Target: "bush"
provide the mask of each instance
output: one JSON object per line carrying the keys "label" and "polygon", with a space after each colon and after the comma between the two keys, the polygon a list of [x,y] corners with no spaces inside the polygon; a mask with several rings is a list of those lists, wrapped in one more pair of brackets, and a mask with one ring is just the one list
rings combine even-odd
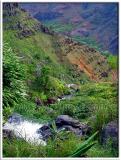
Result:
{"label": "bush", "polygon": [[93,110],[94,119],[90,122],[92,126],[94,131],[98,130],[101,131],[104,125],[109,122],[113,120],[118,118],[118,108],[117,104],[114,104],[113,100],[112,102],[110,101],[99,98],[95,100],[93,100],[93,102],[95,105],[94,112]]}
{"label": "bush", "polygon": [[58,116],[56,115],[58,115],[56,111],[49,107],[45,106],[41,106],[37,109],[39,110],[36,110],[36,104],[28,100],[24,100],[26,101],[23,101],[15,106],[14,111],[15,112],[16,112],[24,116],[25,117],[34,121],[42,123],[45,122],[45,123],[51,120],[52,120]]}
{"label": "bush", "polygon": [[87,118],[91,115],[93,108],[92,104],[88,101],[87,100],[86,98],[84,102],[84,99],[82,102],[81,100],[77,107],[75,114],[76,117],[81,120]]}
{"label": "bush", "polygon": [[25,100],[20,103],[16,105],[15,106],[14,111],[26,117],[32,117],[33,114],[35,110],[36,105],[34,105],[36,104],[29,101]]}
{"label": "bush", "polygon": [[118,57],[113,55],[109,55],[108,60],[108,62],[111,68],[114,69],[118,69]]}
{"label": "bush", "polygon": [[9,46],[8,44],[4,43],[3,50],[3,107],[13,107],[15,104],[16,103],[20,102],[18,101],[25,97],[25,88],[24,81],[23,81],[25,77],[25,71],[22,65],[19,61],[18,58]]}
{"label": "bush", "polygon": [[62,105],[60,109],[59,107],[59,109],[62,115],[63,114],[68,115],[74,117],[76,110],[75,106],[72,104],[66,104],[66,103]]}

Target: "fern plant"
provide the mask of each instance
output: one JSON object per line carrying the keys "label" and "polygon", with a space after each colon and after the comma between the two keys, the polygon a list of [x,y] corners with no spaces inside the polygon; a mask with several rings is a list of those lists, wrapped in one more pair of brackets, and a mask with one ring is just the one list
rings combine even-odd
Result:
{"label": "fern plant", "polygon": [[18,103],[19,100],[24,97],[25,93],[25,86],[24,82],[25,76],[25,70],[23,66],[20,62],[18,58],[13,51],[9,46],[9,44],[5,43],[4,42],[3,51],[3,107],[12,107],[16,104],[14,103]]}

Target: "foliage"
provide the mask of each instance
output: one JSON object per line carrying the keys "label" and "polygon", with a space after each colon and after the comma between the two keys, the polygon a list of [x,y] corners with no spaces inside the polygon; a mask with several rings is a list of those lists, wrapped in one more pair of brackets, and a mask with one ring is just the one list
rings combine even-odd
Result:
{"label": "foliage", "polygon": [[78,149],[73,153],[72,154],[70,157],[79,157],[84,155],[85,153],[86,152],[95,144],[94,139],[98,132],[96,132],[84,142],[80,145]]}
{"label": "foliage", "polygon": [[77,95],[90,97],[95,99],[99,97],[99,98],[108,99],[106,100],[114,99],[114,103],[117,99],[117,84],[109,82],[110,83],[106,82],[102,82],[98,83],[88,83],[84,85],[82,85],[80,90],[82,90],[78,93],[77,94]]}
{"label": "foliage", "polygon": [[94,48],[99,51],[102,49],[102,46],[98,43],[97,42],[94,38],[88,37],[74,36],[73,35],[72,39],[77,41],[83,44],[85,44],[93,48]]}
{"label": "foliage", "polygon": [[19,61],[17,56],[13,53],[12,49],[10,48],[8,44],[5,43],[3,49],[3,107],[5,107],[10,106],[10,107],[14,106],[15,103],[18,102],[19,99],[24,98],[25,90],[24,83],[23,81],[25,76],[25,72],[23,67]]}
{"label": "foliage", "polygon": [[34,109],[36,108],[36,104],[30,101],[24,100],[26,101],[23,101],[15,106],[14,111],[15,112],[16,112],[24,116],[25,117],[34,121],[40,122],[41,123],[45,121],[46,122],[49,120],[51,120],[51,113],[49,116],[47,108],[43,106],[41,106],[38,110]]}
{"label": "foliage", "polygon": [[69,91],[68,90],[65,86],[64,83],[65,82],[63,82],[57,78],[51,75],[53,75],[53,72],[51,68],[47,66],[45,66],[41,69],[41,73],[40,76],[36,77],[35,82],[36,85],[39,91],[44,92],[42,93],[48,96],[48,97],[61,95]]}
{"label": "foliage", "polygon": [[108,64],[109,64],[112,69],[118,69],[118,56],[117,55],[113,55],[108,51],[103,51],[102,54],[103,55],[107,57]]}
{"label": "foliage", "polygon": [[92,127],[93,127],[93,131],[97,131],[98,130],[100,131],[105,124],[113,120],[118,118],[118,114],[117,95],[117,86],[116,84],[108,83],[88,83],[90,84],[86,84],[82,86],[81,87],[81,92],[76,95],[85,97],[85,101],[86,100],[92,104],[92,108],[90,118],[88,120]]}
{"label": "foliage", "polygon": [[117,149],[113,147],[112,149],[111,143],[109,143],[105,146],[103,146],[98,143],[96,144],[95,145],[95,146],[91,148],[91,149],[87,151],[87,156],[90,157],[94,157],[92,158],[97,157],[109,157],[107,158],[112,157],[118,157],[118,153]]}
{"label": "foliage", "polygon": [[38,146],[30,144],[21,139],[14,139],[10,140],[8,139],[4,139],[3,146],[3,153],[4,157],[67,157],[67,155],[68,155],[79,146],[80,143],[82,142],[81,139],[70,133],[67,136],[67,138],[63,140],[63,137],[61,141],[61,139],[56,139],[56,141],[54,141],[50,139],[47,146],[43,146],[39,145]]}
{"label": "foliage", "polygon": [[[109,82],[105,83],[92,83],[83,71],[78,74],[77,69],[72,67],[67,61],[63,63],[60,58],[65,48],[58,43],[56,37],[49,34],[46,34],[38,30],[38,22],[27,16],[26,13],[17,14],[13,18],[11,15],[11,22],[6,17],[6,30],[4,30],[4,40],[9,42],[9,45],[4,43],[3,54],[3,115],[6,120],[13,111],[21,114],[26,118],[43,123],[54,120],[59,114],[67,114],[79,120],[90,124],[94,132],[98,130],[101,131],[102,127],[108,122],[118,118],[117,93],[117,87],[115,83],[113,84]],[[73,157],[82,156],[91,146],[92,148],[88,151],[87,156],[95,156],[102,157],[113,155],[111,152],[111,146],[109,146],[105,149],[100,146],[96,145],[93,147],[93,142],[89,143],[91,138],[83,142],[81,138],[69,133],[65,134],[64,131],[59,132],[53,123],[52,128],[53,138],[49,140],[47,146],[36,146],[28,143],[21,139],[16,138],[14,139],[4,139],[3,146],[3,151],[4,157],[67,157],[69,154]],[[70,100],[63,100],[49,106],[40,106],[36,111],[36,105],[34,102],[35,98],[37,97],[43,101],[46,101],[50,97],[57,97],[69,93],[69,91],[64,84],[80,82],[80,91],[74,94]],[[95,49],[100,50],[102,46],[101,46],[93,39],[89,37],[83,38],[85,37],[76,36],[71,39],[73,39],[84,44],[87,44]],[[104,54],[107,58],[110,68],[117,69],[117,56],[110,55],[105,51]],[[57,32],[66,32],[71,30],[74,26],[70,23],[66,25],[60,26],[54,22],[53,25]],[[32,31],[32,35],[18,38],[18,34],[21,36],[21,29],[15,24],[19,24],[20,23],[24,30]],[[25,94],[25,89],[29,92],[28,99],[24,100]],[[25,87],[24,81],[27,81],[28,91]]]}
{"label": "foliage", "polygon": [[[4,107],[3,114],[6,120],[10,113],[11,115],[11,111],[10,107],[14,107],[15,105],[16,104],[20,102],[23,98],[25,98],[26,93],[25,92],[25,83],[24,85],[25,71],[23,66],[20,62],[18,58],[9,46],[9,44],[5,43],[4,42],[3,51],[3,109]],[[9,108],[6,108],[7,107]]]}
{"label": "foliage", "polygon": [[53,141],[62,140],[68,139],[68,136],[70,131],[66,131],[66,133],[64,129],[62,130],[58,130],[56,125],[55,121],[52,121],[52,125],[50,129],[51,129],[52,135],[52,139]]}
{"label": "foliage", "polygon": [[117,69],[118,67],[118,57],[113,55],[109,55],[108,60],[108,62],[111,68],[113,69]]}
{"label": "foliage", "polygon": [[77,97],[73,97],[69,100],[62,100],[62,101],[55,104],[51,105],[51,109],[52,107],[56,112],[57,110],[58,116],[59,114],[63,114],[70,115],[72,117],[76,118],[82,121],[82,120],[86,119],[92,114],[92,110],[93,106],[92,101],[87,97],[83,97],[79,96]]}
{"label": "foliage", "polygon": [[[95,134],[85,141],[82,141],[81,138],[80,138],[69,132],[66,132],[62,131],[58,133],[57,134],[56,129],[54,129],[56,137],[55,140],[51,139],[49,139],[46,146],[36,145],[35,145],[28,143],[21,139],[17,139],[15,138],[11,140],[9,139],[4,139],[3,148],[3,153],[4,157],[66,157],[72,153],[70,157],[74,157],[75,153],[80,152],[77,157],[84,155],[87,150],[88,147],[88,150],[90,145],[90,148],[93,143],[94,145],[94,141],[93,140],[96,134]],[[74,152],[72,151],[76,150],[76,152]],[[81,153],[80,151],[80,147],[81,149]]]}
{"label": "foliage", "polygon": [[94,131],[97,130],[101,131],[104,125],[113,120],[118,118],[118,108],[117,104],[113,104],[113,101],[111,101],[105,100],[100,98],[100,99],[98,98],[95,102],[94,100],[95,105],[94,112],[93,111],[94,117],[94,119],[90,122],[92,126]]}
{"label": "foliage", "polygon": [[4,121],[7,121],[9,116],[11,115],[13,111],[12,110],[10,107],[6,107],[3,109]]}

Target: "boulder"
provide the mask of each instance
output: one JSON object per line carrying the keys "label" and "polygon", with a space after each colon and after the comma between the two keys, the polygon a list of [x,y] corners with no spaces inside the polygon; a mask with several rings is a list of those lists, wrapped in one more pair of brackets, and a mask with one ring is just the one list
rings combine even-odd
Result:
{"label": "boulder", "polygon": [[116,121],[111,121],[113,122],[109,122],[102,130],[101,135],[101,142],[104,146],[105,145],[109,142],[107,141],[110,140],[112,141],[112,146],[113,148],[116,147],[114,148],[118,147],[118,122]]}
{"label": "boulder", "polygon": [[57,117],[55,122],[57,127],[58,127],[58,128],[63,126],[64,125],[69,125],[75,127],[79,127],[80,125],[79,121],[74,119],[74,118],[71,117],[67,115],[61,115]]}
{"label": "boulder", "polygon": [[37,133],[42,135],[43,140],[47,140],[48,138],[52,137],[52,133],[50,124],[45,124],[45,125],[38,129],[37,132]]}
{"label": "boulder", "polygon": [[14,134],[13,131],[12,131],[8,129],[3,129],[3,138],[6,138],[10,139],[14,138]]}
{"label": "boulder", "polygon": [[[90,130],[90,128],[87,124],[81,123],[77,120],[67,115],[61,115],[57,117],[55,121],[56,126],[58,131],[61,130],[59,131],[64,130],[69,131],[73,133],[78,136],[83,136],[88,134]],[[48,124],[45,124],[43,127],[39,128],[37,132],[41,134],[42,135],[44,140],[46,140],[50,137],[52,137],[52,123]]]}
{"label": "boulder", "polygon": [[11,123],[15,123],[20,124],[23,120],[22,116],[20,114],[14,113],[10,116],[9,117],[8,122]]}
{"label": "boulder", "polygon": [[86,124],[85,123],[81,123],[77,120],[67,115],[61,115],[57,117],[55,121],[57,128],[59,129],[66,128],[64,129],[72,132],[76,134],[77,135],[81,135],[79,136],[85,135],[90,131],[90,127]]}

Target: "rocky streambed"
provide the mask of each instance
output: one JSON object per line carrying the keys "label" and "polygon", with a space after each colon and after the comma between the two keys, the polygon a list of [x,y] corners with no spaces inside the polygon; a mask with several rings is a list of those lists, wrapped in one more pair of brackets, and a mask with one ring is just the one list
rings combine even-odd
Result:
{"label": "rocky streambed", "polygon": [[[53,136],[52,128],[52,124],[51,122],[46,124],[41,124],[30,121],[25,119],[20,115],[16,113],[15,113],[9,117],[8,122],[5,123],[3,127],[3,134],[4,138],[7,137],[11,138],[14,136],[21,138],[30,143],[37,145],[41,144],[42,145],[46,145],[46,141],[49,140],[47,139]],[[77,120],[76,120],[71,117],[67,115],[59,115],[55,120],[55,124],[58,131],[62,130],[69,131],[77,135],[78,136],[83,136],[87,134],[90,130],[89,126],[83,123],[81,123]]]}

